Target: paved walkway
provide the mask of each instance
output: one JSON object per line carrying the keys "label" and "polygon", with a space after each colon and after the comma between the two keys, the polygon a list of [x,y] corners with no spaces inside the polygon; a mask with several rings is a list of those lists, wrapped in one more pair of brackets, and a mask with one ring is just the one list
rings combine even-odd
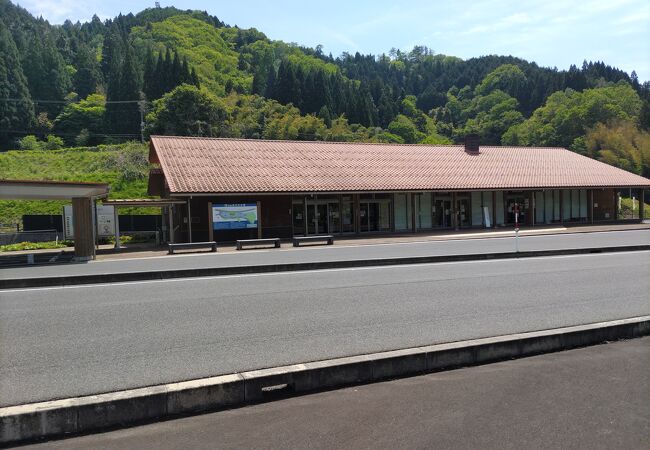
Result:
{"label": "paved walkway", "polygon": [[[359,237],[355,236],[336,236],[334,245],[346,246],[361,245],[368,245],[432,241],[500,237],[511,237],[516,234],[512,228],[505,228],[501,229],[473,229],[450,232],[449,230],[430,232],[366,236]],[[550,226],[546,225],[537,227],[523,228],[519,231],[521,236],[527,236],[615,231],[650,229],[650,223],[636,223],[630,224],[586,225]],[[115,259],[160,256],[167,255],[167,248],[146,248],[140,251],[136,245],[132,249],[127,246],[123,251],[115,251],[112,245],[104,246],[98,255],[96,260],[111,260]],[[218,251],[224,253],[237,251],[234,245],[220,245]],[[294,248],[290,244],[285,244],[289,250]]]}
{"label": "paved walkway", "polygon": [[[100,260],[87,263],[28,266],[0,269],[0,277],[7,279],[21,279],[102,274],[118,274],[138,272],[167,271],[210,268],[241,267],[268,265],[301,264],[366,260],[382,260],[396,258],[433,257],[502,253],[515,253],[515,241],[512,236],[482,234],[470,239],[427,239],[423,236],[411,236],[405,242],[398,239],[368,240],[365,245],[359,245],[360,240],[342,240],[331,246],[308,246],[297,248],[287,245],[279,249],[267,249],[194,253],[169,256],[165,255],[153,256],[149,253],[146,258],[141,255],[125,255],[121,258]],[[523,235],[518,241],[519,252],[646,245],[650,245],[650,228],[621,231],[547,234],[543,235]]]}
{"label": "paved walkway", "polygon": [[283,449],[287,448],[336,449],[520,449],[524,448],[555,449],[635,449],[648,448],[650,432],[650,337],[563,352],[320,393],[230,410],[24,447],[24,449],[154,449],[159,450],[183,448],[202,449]]}
{"label": "paved walkway", "polygon": [[[515,234],[512,228],[500,228],[496,229],[470,229],[451,232],[447,230],[443,231],[399,234],[386,234],[363,236],[336,236],[334,246],[367,245],[465,239],[483,239],[493,237],[511,237]],[[557,225],[551,226],[547,225],[520,229],[520,236],[527,236],[615,231],[638,230],[650,229],[650,223],[616,223],[612,224],[590,225]],[[149,244],[140,244],[124,245],[121,250],[115,250],[112,244],[99,245],[97,261],[122,259],[145,258],[156,256],[167,256],[167,246],[156,247]],[[74,251],[73,247],[66,248],[8,252],[4,255],[14,255],[36,253],[42,252],[47,253],[55,251]],[[219,253],[237,252],[234,245],[219,245]],[[290,244],[286,244],[284,250],[293,250]]]}

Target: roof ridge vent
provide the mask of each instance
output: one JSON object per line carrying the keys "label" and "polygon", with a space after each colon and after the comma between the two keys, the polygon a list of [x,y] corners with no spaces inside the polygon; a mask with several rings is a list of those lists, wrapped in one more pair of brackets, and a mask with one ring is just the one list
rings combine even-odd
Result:
{"label": "roof ridge vent", "polygon": [[472,154],[479,154],[480,152],[479,145],[480,147],[480,140],[478,134],[467,134],[464,140],[465,148],[465,152]]}

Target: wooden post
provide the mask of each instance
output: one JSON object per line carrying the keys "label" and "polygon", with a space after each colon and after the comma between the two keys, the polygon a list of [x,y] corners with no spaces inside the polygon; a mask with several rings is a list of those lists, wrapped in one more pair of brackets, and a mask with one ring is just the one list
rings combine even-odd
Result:
{"label": "wooden post", "polygon": [[588,216],[588,220],[592,225],[594,222],[594,202],[593,189],[589,189],[587,197],[588,197],[588,210],[587,208]]}
{"label": "wooden post", "polygon": [[73,220],[75,256],[75,260],[84,261],[93,259],[95,254],[95,245],[94,238],[95,232],[93,229],[94,224],[93,217],[93,207],[91,198],[82,197],[77,198],[72,198]]}
{"label": "wooden post", "polygon": [[639,206],[638,204],[639,219],[641,222],[644,218],[644,189],[639,187],[638,192],[638,196]]}
{"label": "wooden post", "polygon": [[208,224],[209,230],[208,228],[209,237],[208,241],[214,241],[213,219],[212,210],[212,202],[208,202],[207,207],[208,205]]}

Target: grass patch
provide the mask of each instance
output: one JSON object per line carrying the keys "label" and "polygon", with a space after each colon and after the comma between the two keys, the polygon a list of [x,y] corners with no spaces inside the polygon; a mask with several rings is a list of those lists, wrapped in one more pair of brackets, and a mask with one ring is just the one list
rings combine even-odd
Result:
{"label": "grass patch", "polygon": [[0,245],[0,252],[24,251],[25,250],[51,249],[55,249],[68,247],[73,246],[73,242],[69,241],[50,241],[46,242],[24,242],[13,244],[4,245]]}
{"label": "grass patch", "polygon": [[[147,198],[148,150],[146,144],[134,143],[127,143],[118,145],[105,145],[94,147],[67,148],[58,150],[27,150],[9,151],[0,153],[0,173],[3,179],[104,182],[110,185],[110,199],[129,198]],[[21,223],[23,214],[62,214],[62,206],[67,202],[59,201],[43,201],[1,200],[0,205],[0,224]],[[159,214],[159,208],[120,208],[122,214]]]}

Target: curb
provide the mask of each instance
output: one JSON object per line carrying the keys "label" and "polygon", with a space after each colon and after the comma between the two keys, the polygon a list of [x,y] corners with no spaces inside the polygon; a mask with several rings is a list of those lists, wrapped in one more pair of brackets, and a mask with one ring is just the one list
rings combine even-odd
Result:
{"label": "curb", "polygon": [[278,367],[116,392],[0,408],[0,444],[5,445],[25,441],[50,438],[132,425],[162,418],[227,408],[268,400],[278,391],[301,393],[393,378],[482,364],[602,343],[615,340],[650,335],[650,315],[633,318],[568,327],[427,346]]}
{"label": "curb", "polygon": [[650,245],[635,245],[634,246],[604,247],[513,252],[426,256],[377,259],[330,261],[244,266],[220,267],[137,272],[131,272],[32,278],[0,279],[0,289],[12,289],[42,287],[58,287],[85,284],[96,284],[181,278],[201,277],[263,273],[316,270],[409,264],[474,261],[539,257],[601,253],[641,251],[650,250]]}

